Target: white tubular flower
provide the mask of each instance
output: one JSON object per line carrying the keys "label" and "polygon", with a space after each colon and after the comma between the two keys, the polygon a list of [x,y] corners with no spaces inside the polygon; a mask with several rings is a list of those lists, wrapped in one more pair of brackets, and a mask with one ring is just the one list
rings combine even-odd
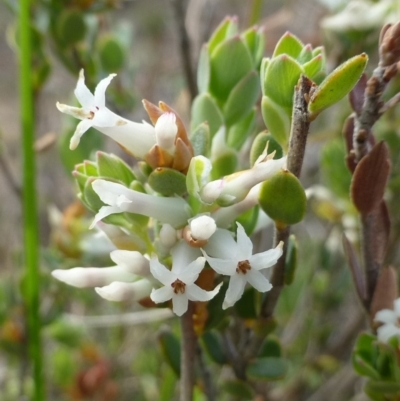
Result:
{"label": "white tubular flower", "polygon": [[150,275],[149,260],[137,251],[114,250],[110,254],[111,259],[116,263],[116,266],[99,268],[95,267],[78,267],[66,270],[59,269],[52,271],[53,277],[65,283],[79,288],[100,287],[108,285],[115,281],[132,282],[138,279],[138,276],[146,277]]}
{"label": "white tubular flower", "polygon": [[66,270],[58,269],[51,272],[52,276],[61,281],[72,286],[80,288],[87,288],[107,285],[115,281],[134,281],[137,277],[136,275],[131,273],[124,268],[119,266],[114,266],[112,267],[105,267],[101,268],[91,267],[78,267]]}
{"label": "white tubular flower", "polygon": [[82,108],[73,107],[56,102],[57,108],[62,112],[82,120],[78,125],[70,141],[70,149],[74,149],[78,146],[81,137],[89,128],[93,127],[114,140],[124,147],[136,157],[143,158],[155,143],[155,131],[154,127],[146,123],[136,123],[123,118],[109,110],[105,105],[105,92],[112,79],[117,74],[111,74],[106,78],[100,81],[95,90],[94,96],[84,83],[84,73],[81,69],[78,81],[74,93]]}
{"label": "white tubular flower", "polygon": [[189,225],[192,237],[196,240],[208,240],[215,232],[217,228],[215,221],[211,216],[203,215],[190,220]]}
{"label": "white tubular flower", "polygon": [[265,292],[270,290],[272,286],[265,276],[259,271],[273,266],[281,256],[283,252],[281,243],[275,248],[267,251],[252,255],[253,244],[249,237],[247,236],[243,227],[237,222],[238,227],[237,232],[237,240],[236,247],[232,249],[230,257],[221,259],[211,257],[203,250],[203,254],[210,265],[217,273],[230,276],[230,280],[223,304],[223,309],[233,306],[241,297],[244,291],[247,282],[260,292]]}
{"label": "white tubular flower", "polygon": [[176,123],[176,118],[175,114],[170,112],[166,112],[159,117],[155,125],[155,129],[156,141],[159,146],[164,149],[170,153],[174,153],[174,147],[176,137],[178,130]]}
{"label": "white tubular flower", "polygon": [[101,287],[96,287],[95,290],[101,297],[107,300],[119,302],[124,301],[139,301],[149,296],[153,287],[153,285],[149,280],[145,279],[141,279],[134,282],[124,282],[114,281],[109,285]]}
{"label": "white tubular flower", "polygon": [[286,157],[274,160],[269,155],[265,161],[258,162],[250,169],[235,173],[218,180],[212,181],[205,185],[201,191],[200,196],[203,201],[210,204],[216,201],[223,206],[228,206],[243,200],[254,186],[271,177],[283,167],[286,162]]}
{"label": "white tubular flower", "polygon": [[165,286],[158,289],[153,289],[150,296],[154,303],[161,303],[172,299],[173,311],[176,315],[181,316],[187,311],[189,300],[206,302],[213,298],[219,291],[221,284],[216,287],[213,291],[206,291],[194,284],[203,268],[205,263],[205,257],[199,257],[188,264],[186,262],[190,260],[189,255],[192,252],[186,244],[182,241],[176,245],[172,251],[173,266],[171,271],[161,264],[156,257],[152,258],[150,262],[150,268],[151,272],[156,279]]}
{"label": "white tubular flower", "polygon": [[394,310],[386,309],[382,310],[376,313],[374,320],[378,322],[383,323],[377,330],[377,336],[379,341],[387,343],[391,337],[397,336],[400,340],[400,297],[394,301]]}
{"label": "white tubular flower", "polygon": [[128,212],[140,214],[157,219],[162,223],[167,223],[174,227],[179,227],[184,225],[187,221],[190,215],[190,209],[187,203],[181,198],[177,197],[173,198],[161,197],[151,195],[132,190],[120,184],[100,179],[98,179],[93,182],[92,186],[94,190],[103,202],[110,206],[103,206],[96,215],[91,227],[107,216],[115,213]]}

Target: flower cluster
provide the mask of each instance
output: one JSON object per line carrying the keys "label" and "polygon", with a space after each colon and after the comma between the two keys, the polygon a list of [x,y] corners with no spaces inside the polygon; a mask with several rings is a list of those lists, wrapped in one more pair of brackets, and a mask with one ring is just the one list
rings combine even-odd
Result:
{"label": "flower cluster", "polygon": [[[74,174],[81,190],[81,198],[96,214],[91,227],[119,226],[119,231],[130,241],[129,248],[112,250],[110,256],[115,265],[103,268],[77,268],[53,271],[53,276],[59,280],[77,287],[94,287],[99,296],[112,301],[136,300],[141,301],[147,299],[155,303],[162,303],[172,300],[172,309],[179,317],[188,309],[188,301],[206,302],[213,298],[220,290],[226,276],[230,279],[223,303],[223,309],[233,306],[241,297],[247,283],[262,293],[273,288],[262,271],[275,264],[282,254],[282,244],[264,252],[253,254],[253,245],[242,224],[237,221],[244,213],[256,209],[260,184],[285,167],[285,158],[275,159],[264,150],[251,168],[221,176],[212,176],[213,163],[209,157],[210,150],[222,138],[216,134],[209,147],[200,151],[198,144],[205,143],[198,132],[190,137],[177,113],[163,102],[156,106],[144,100],[144,105],[153,124],[132,122],[113,113],[105,106],[105,91],[115,74],[110,75],[99,83],[93,95],[85,85],[82,71],[74,93],[82,107],[78,108],[57,103],[58,109],[81,120],[69,144],[73,150],[87,129],[93,127],[113,139],[141,161],[133,170],[116,157],[99,155],[96,163],[87,162],[77,167]],[[113,243],[112,234],[106,230]],[[203,274],[209,269],[213,274]]]}

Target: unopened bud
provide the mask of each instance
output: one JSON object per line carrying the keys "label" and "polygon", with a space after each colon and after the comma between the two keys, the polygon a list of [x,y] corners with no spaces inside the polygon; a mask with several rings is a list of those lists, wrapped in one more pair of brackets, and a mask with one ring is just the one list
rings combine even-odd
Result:
{"label": "unopened bud", "polygon": [[381,33],[379,50],[380,56],[380,64],[383,68],[391,65],[400,61],[400,21],[393,25],[388,24],[383,27]]}
{"label": "unopened bud", "polygon": [[208,216],[204,215],[193,219],[189,222],[192,237],[197,240],[207,240],[213,235],[216,230],[216,224],[213,218]]}
{"label": "unopened bud", "polygon": [[176,137],[178,130],[176,123],[176,117],[174,113],[166,112],[159,117],[155,125],[156,139],[158,145],[163,149],[169,151],[173,150]]}

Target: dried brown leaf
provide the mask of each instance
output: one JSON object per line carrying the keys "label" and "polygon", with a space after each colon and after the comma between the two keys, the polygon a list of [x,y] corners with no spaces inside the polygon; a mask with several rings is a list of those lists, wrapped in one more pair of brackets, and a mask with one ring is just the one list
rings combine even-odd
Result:
{"label": "dried brown leaf", "polygon": [[352,108],[356,113],[359,116],[361,113],[364,102],[364,97],[365,91],[367,84],[367,76],[364,72],[360,79],[349,94],[349,100]]}

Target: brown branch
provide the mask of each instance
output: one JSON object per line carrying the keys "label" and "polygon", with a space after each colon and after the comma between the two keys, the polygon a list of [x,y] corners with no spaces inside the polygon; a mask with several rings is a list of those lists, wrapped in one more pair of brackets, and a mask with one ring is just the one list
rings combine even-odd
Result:
{"label": "brown branch", "polygon": [[180,42],[180,51],[182,67],[185,75],[191,99],[193,101],[197,94],[197,87],[195,75],[192,62],[191,53],[191,45],[189,37],[185,25],[185,15],[186,11],[184,3],[185,3],[185,0],[171,0],[175,13],[175,17],[178,34]]}
{"label": "brown branch", "polygon": [[180,390],[181,390],[180,397],[180,401],[193,401],[193,390],[195,382],[195,358],[197,338],[194,330],[193,319],[194,305],[189,300],[188,309],[186,312],[181,318],[181,331],[182,335],[181,342],[181,367]]}
{"label": "brown branch", "polygon": [[203,379],[204,393],[208,401],[216,401],[217,399],[216,390],[214,386],[212,378],[212,374],[210,370],[204,360],[203,353],[201,346],[197,343],[196,351],[196,355],[199,369],[201,376]]}

